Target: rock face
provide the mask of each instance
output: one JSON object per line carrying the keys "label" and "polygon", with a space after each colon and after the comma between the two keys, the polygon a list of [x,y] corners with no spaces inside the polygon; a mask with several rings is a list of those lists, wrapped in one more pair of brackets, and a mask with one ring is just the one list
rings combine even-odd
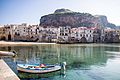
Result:
{"label": "rock face", "polygon": [[102,16],[100,15],[94,16],[88,13],[84,13],[74,12],[68,9],[58,9],[52,14],[46,15],[41,17],[40,21],[40,25],[43,26],[56,26],[54,27],[64,26],[79,27],[84,27],[82,26],[87,27],[102,27],[100,26],[105,27],[112,26],[116,27],[115,26],[114,24],[110,24],[107,20],[107,17],[106,16]]}
{"label": "rock face", "polygon": [[114,29],[116,29],[117,28],[115,24],[109,23],[106,16],[102,15],[95,15],[95,16],[98,20],[98,24],[102,27],[104,28],[107,27]]}
{"label": "rock face", "polygon": [[58,14],[61,13],[72,13],[72,11],[68,9],[58,9],[54,12],[55,14],[58,13]]}
{"label": "rock face", "polygon": [[107,26],[108,22],[107,17],[103,15],[95,15],[95,16],[98,20],[99,24],[102,26]]}
{"label": "rock face", "polygon": [[57,26],[55,27],[63,26],[67,26],[78,27],[82,26],[87,27],[91,27],[95,26],[96,20],[96,18],[90,14],[86,13],[80,13],[71,11],[67,9],[60,9],[56,10],[53,14],[46,15],[41,17],[40,21],[40,25],[43,26]]}

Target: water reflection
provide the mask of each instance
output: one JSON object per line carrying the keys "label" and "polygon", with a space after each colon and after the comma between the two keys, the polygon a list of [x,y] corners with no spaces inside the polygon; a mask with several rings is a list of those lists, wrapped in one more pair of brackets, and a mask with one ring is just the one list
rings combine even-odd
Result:
{"label": "water reflection", "polygon": [[21,79],[26,79],[24,78],[28,79],[33,78],[34,79],[47,78],[56,76],[61,75],[60,72],[61,71],[56,71],[58,72],[54,72],[43,74],[35,74],[27,73],[19,72],[18,75]]}
{"label": "water reflection", "polygon": [[[46,45],[42,45],[24,46],[16,46],[0,47],[0,50],[11,51],[9,50],[14,50],[18,53],[16,57],[11,59],[12,58],[4,58],[7,63],[11,66],[12,66],[11,68],[18,74],[20,78],[54,78],[58,77],[61,73],[61,72],[52,73],[48,74],[44,74],[42,75],[38,74],[35,76],[34,74],[22,73],[18,73],[16,70],[15,65],[16,61],[18,63],[26,63],[37,64],[41,63],[50,64],[58,64],[65,61],[67,62],[67,71],[62,73],[62,75],[65,74],[64,77],[68,74],[77,70],[76,75],[77,77],[77,75],[79,71],[84,70],[89,70],[93,69],[90,67],[94,65],[97,66],[106,66],[106,64],[109,58],[110,59],[114,57],[114,58],[116,58],[118,56],[112,55],[113,57],[109,57],[112,56],[104,51],[120,51],[120,49],[119,47],[103,46],[84,45],[80,44],[79,45],[75,44],[73,45],[69,45],[51,44],[44,44]],[[14,68],[13,66],[14,64]],[[68,80],[67,78],[66,80]],[[79,73],[80,74],[81,72]],[[68,79],[68,76],[67,77]]]}

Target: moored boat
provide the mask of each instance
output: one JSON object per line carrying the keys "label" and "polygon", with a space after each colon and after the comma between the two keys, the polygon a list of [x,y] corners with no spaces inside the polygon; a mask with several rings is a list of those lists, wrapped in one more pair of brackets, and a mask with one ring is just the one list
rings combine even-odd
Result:
{"label": "moored boat", "polygon": [[10,52],[4,51],[0,51],[0,56],[15,56],[17,54],[14,52]]}
{"label": "moored boat", "polygon": [[57,71],[61,69],[61,66],[59,65],[49,65],[39,64],[41,65],[34,64],[30,65],[32,64],[17,64],[17,70],[22,72],[33,73],[47,73]]}

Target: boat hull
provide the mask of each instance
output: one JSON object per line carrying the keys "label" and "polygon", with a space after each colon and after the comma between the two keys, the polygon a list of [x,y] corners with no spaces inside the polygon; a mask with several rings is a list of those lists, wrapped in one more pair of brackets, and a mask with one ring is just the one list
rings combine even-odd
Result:
{"label": "boat hull", "polygon": [[40,74],[52,72],[57,71],[61,69],[61,66],[57,65],[53,66],[55,67],[48,68],[44,69],[46,68],[42,69],[32,69],[24,68],[18,65],[17,66],[17,70],[21,72],[32,73],[40,73]]}
{"label": "boat hull", "polygon": [[16,55],[12,52],[0,51],[0,56],[14,56]]}

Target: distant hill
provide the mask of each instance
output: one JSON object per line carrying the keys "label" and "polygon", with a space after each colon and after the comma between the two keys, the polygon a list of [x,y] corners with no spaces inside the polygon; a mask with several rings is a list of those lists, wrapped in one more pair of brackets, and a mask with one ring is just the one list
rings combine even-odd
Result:
{"label": "distant hill", "polygon": [[103,15],[96,15],[94,16],[88,13],[84,13],[74,12],[68,9],[58,9],[52,14],[50,14],[42,16],[40,20],[40,25],[43,26],[56,26],[54,27],[64,26],[79,27],[84,27],[82,26],[87,27],[103,27],[103,28],[105,27],[116,28],[116,25],[113,24],[108,22],[107,17]]}

